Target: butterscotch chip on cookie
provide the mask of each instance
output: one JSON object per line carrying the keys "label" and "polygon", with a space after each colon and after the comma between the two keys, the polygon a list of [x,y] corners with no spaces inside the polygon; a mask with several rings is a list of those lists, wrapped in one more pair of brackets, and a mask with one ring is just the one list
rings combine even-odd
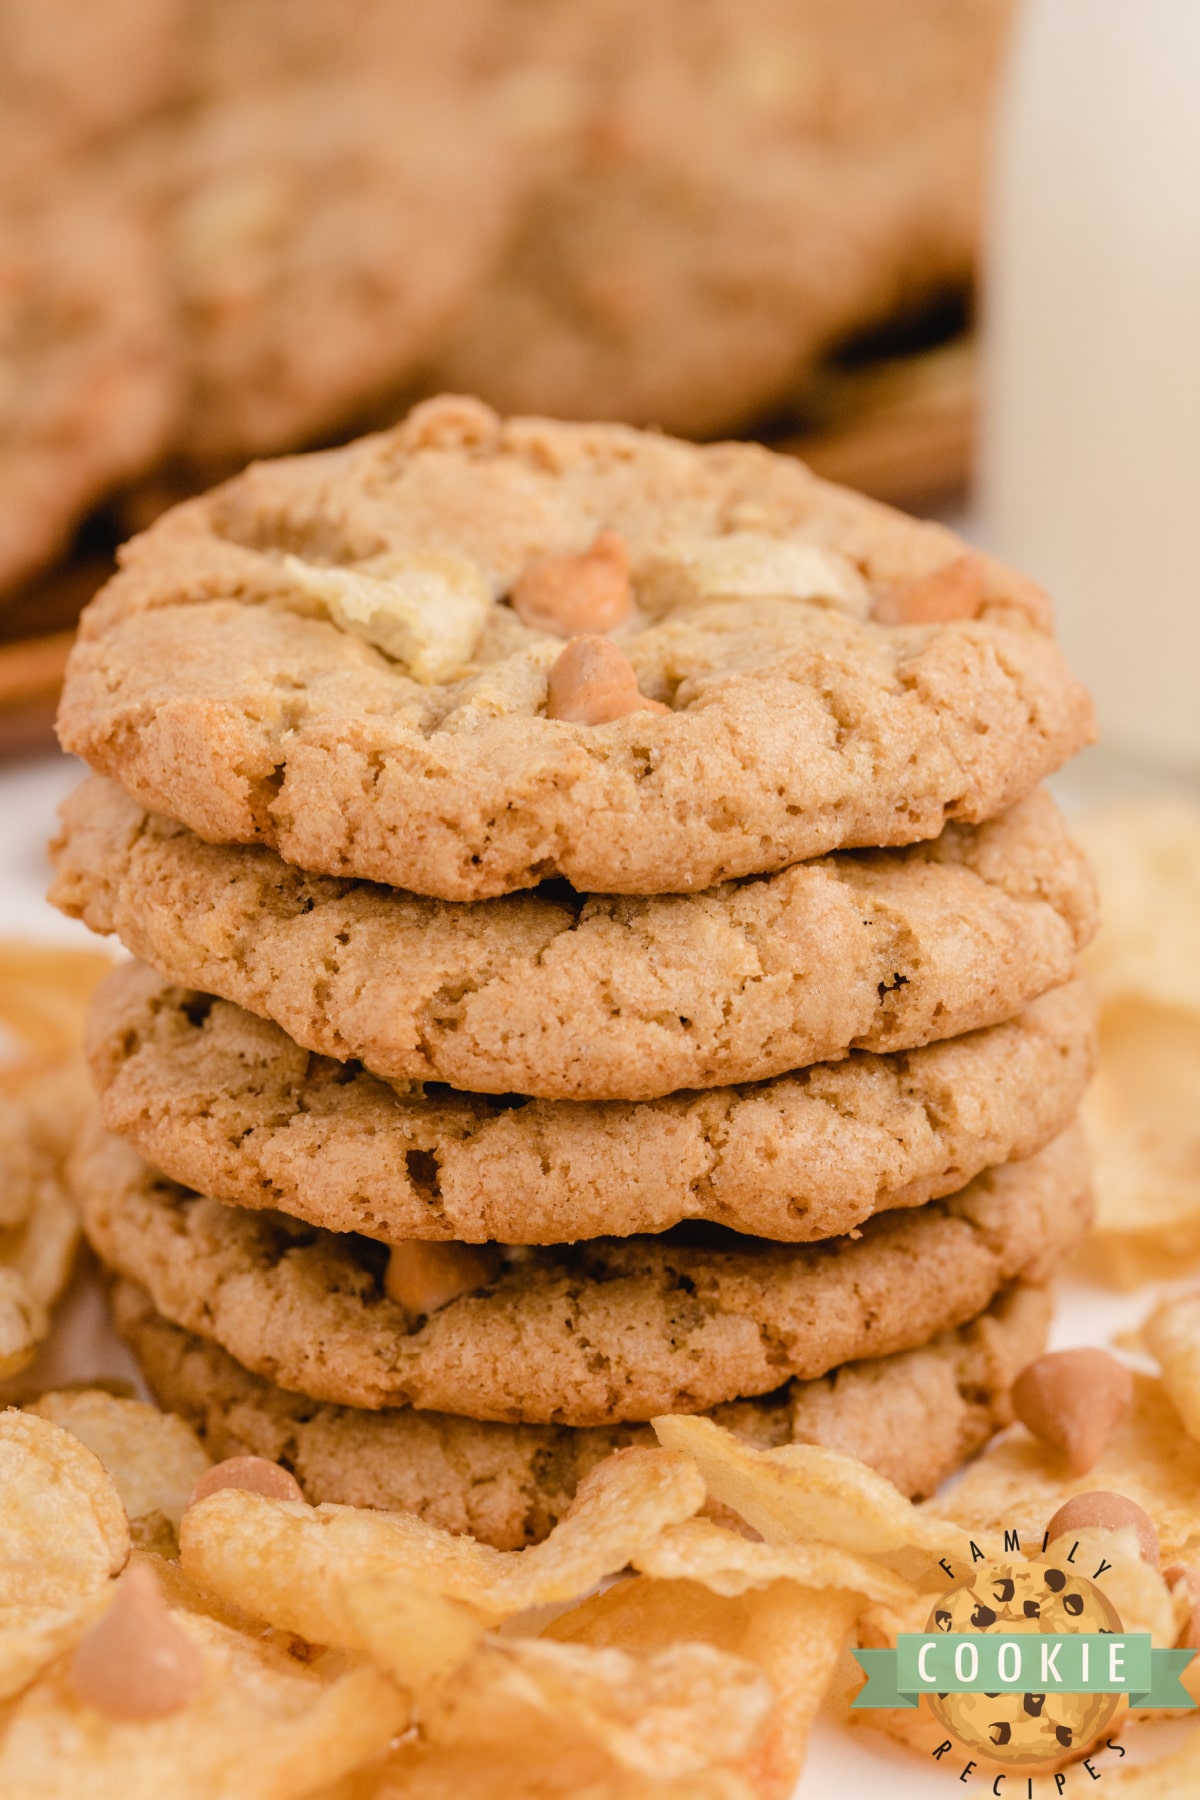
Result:
{"label": "butterscotch chip on cookie", "polygon": [[[125,549],[122,569],[85,613],[59,714],[62,741],[154,810],[187,824],[210,842],[268,844],[308,871],[364,877],[455,901],[493,896],[561,875],[579,890],[636,894],[692,891],[847,846],[904,844],[935,837],[948,819],[978,823],[1018,801],[1093,736],[1091,709],[1050,635],[1046,596],[1004,565],[980,557],[975,616],[900,626],[871,617],[894,590],[963,556],[957,538],[819,481],[795,461],[752,445],[695,446],[621,427],[501,419],[477,402],[447,398],[420,406],[399,427],[336,451],[262,465],[166,515]],[[612,633],[651,709],[598,719],[547,716],[548,679],[563,637],[521,620],[522,585],[553,558],[559,575],[615,534],[627,554],[633,611]],[[423,600],[410,565],[427,556],[459,558],[462,589]],[[426,656],[452,606],[474,621],[450,658]],[[347,630],[339,598],[352,591],[382,631]],[[419,622],[399,644],[385,623],[395,609]],[[478,617],[471,610],[481,582],[492,601]]]}
{"label": "butterscotch chip on cookie", "polygon": [[982,828],[949,825],[935,842],[892,851],[839,854],[699,895],[588,899],[555,889],[463,907],[297,871],[266,848],[213,845],[140,807],[111,782],[91,780],[65,805],[53,901],[100,932],[116,931],[132,952],[178,983],[219,995],[277,1023],[304,1047],[398,1081],[442,1081],[463,1090],[574,1099],[649,1098],[688,1088],[762,1079],[854,1050],[900,1050],[1002,1021],[1074,973],[1076,953],[1093,931],[1095,904],[1091,876],[1048,796],[1039,792]]}
{"label": "butterscotch chip on cookie", "polygon": [[329,1229],[390,1241],[417,1239],[554,1243],[596,1236],[659,1232],[692,1218],[779,1240],[811,1241],[851,1230],[874,1212],[914,1206],[962,1187],[985,1167],[1030,1155],[1067,1127],[1095,1061],[1095,1005],[1085,982],[1075,980],[1033,1002],[1015,1020],[914,1051],[879,1057],[865,1051],[756,1085],[679,1094],[648,1102],[514,1102],[431,1087],[405,1090],[300,1047],[278,1027],[232,1004],[170,983],[146,967],[127,961],[113,970],[93,1002],[87,1048],[105,1122],[173,1180],[228,1203],[278,1210]]}
{"label": "butterscotch chip on cookie", "polygon": [[122,1141],[95,1132],[75,1153],[73,1178],[87,1236],[106,1265],[145,1288],[165,1318],[220,1344],[246,1366],[313,1398],[373,1409],[408,1404],[482,1419],[589,1426],[705,1409],[727,1400],[771,1392],[789,1378],[812,1379],[845,1362],[912,1348],[978,1314],[1012,1279],[1045,1280],[1091,1220],[1087,1157],[1077,1127],[1032,1158],[985,1173],[955,1197],[870,1220],[856,1237],[797,1247],[721,1234],[600,1239],[569,1246],[508,1248],[499,1275],[424,1316],[412,1314],[386,1292],[387,1251],[365,1240],[314,1230],[280,1214],[247,1211],[189,1193],[157,1175]]}
{"label": "butterscotch chip on cookie", "polygon": [[[111,1294],[116,1328],[131,1346],[159,1403],[186,1416],[216,1458],[255,1454],[293,1470],[309,1500],[414,1511],[432,1524],[510,1550],[543,1538],[566,1509],[583,1475],[614,1448],[655,1441],[645,1424],[590,1428],[492,1423],[408,1408],[369,1412],[307,1400],[249,1372],[212,1342],[166,1322],[136,1285],[119,1279]],[[915,1498],[929,1494],[1011,1416],[1009,1390],[1017,1371],[1043,1349],[1052,1305],[1045,1289],[1019,1284],[1004,1291],[980,1317],[916,1350],[841,1368],[817,1381],[790,1383],[774,1396],[715,1409],[714,1417],[764,1448],[790,1442],[820,1443],[866,1461]]]}

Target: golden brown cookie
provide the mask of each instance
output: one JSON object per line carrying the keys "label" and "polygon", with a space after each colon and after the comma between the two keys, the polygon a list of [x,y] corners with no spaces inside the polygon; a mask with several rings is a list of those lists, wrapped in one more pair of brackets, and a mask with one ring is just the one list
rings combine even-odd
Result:
{"label": "golden brown cookie", "polygon": [[93,1001],[87,1051],[106,1123],[174,1181],[229,1203],[278,1210],[328,1229],[392,1241],[415,1238],[540,1244],[661,1231],[692,1218],[775,1239],[805,1242],[849,1231],[875,1212],[915,1205],[958,1189],[986,1167],[1030,1155],[1064,1129],[1076,1110],[1095,1060],[1095,1008],[1087,985],[1077,979],[1035,1001],[1012,1021],[911,1052],[880,1056],[864,1052],[757,1085],[679,1094],[648,1102],[513,1102],[430,1087],[407,1091],[303,1049],[277,1027],[225,1001],[175,986],[135,961],[116,967]]}
{"label": "golden brown cookie", "polygon": [[857,1049],[900,1050],[1002,1021],[1074,973],[1076,952],[1093,933],[1095,906],[1092,878],[1048,796],[1040,792],[981,828],[948,826],[937,841],[892,851],[843,853],[694,896],[586,899],[557,888],[462,906],[299,872],[265,848],[213,845],[140,807],[111,782],[90,780],[64,806],[52,901],[99,932],[115,931],[135,954],[180,984],[219,995],[277,1023],[304,1047],[400,1081],[439,1081],[470,1091],[578,1099],[649,1098],[688,1088],[762,1079]]}
{"label": "golden brown cookie", "polygon": [[1031,1159],[987,1172],[954,1197],[869,1221],[858,1236],[802,1246],[780,1245],[703,1228],[663,1236],[592,1240],[573,1246],[509,1247],[475,1277],[481,1285],[423,1313],[390,1298],[386,1249],[367,1240],[318,1231],[280,1214],[249,1211],[197,1196],[156,1175],[126,1143],[97,1131],[81,1143],[71,1168],[86,1233],[106,1265],[145,1288],[164,1317],[219,1343],[246,1366],[312,1398],[374,1409],[407,1404],[484,1419],[579,1425],[646,1419],[665,1411],[693,1411],[772,1391],[790,1378],[812,1379],[845,1362],[912,1348],[976,1315],[1014,1278],[1043,1281],[1084,1232],[1090,1218],[1089,1171],[1081,1134],[1075,1127]]}
{"label": "golden brown cookie", "polygon": [[[903,844],[936,836],[948,818],[977,823],[1017,801],[1093,736],[1090,706],[1049,634],[1048,604],[1040,590],[1000,564],[974,556],[956,615],[929,622],[912,589],[963,558],[960,541],[818,480],[793,460],[751,445],[694,446],[624,428],[501,419],[474,401],[430,401],[393,430],[332,452],[262,465],[166,516],[125,549],[122,569],[84,614],[58,720],[63,743],[155,809],[216,841],[274,844],[286,859],[312,871],[365,877],[454,900],[492,896],[561,875],[583,892],[689,891],[847,846]],[[559,635],[523,622],[508,600],[522,576],[547,557],[582,557],[605,532],[621,538],[628,558],[631,608],[610,639],[630,665],[634,708],[587,723],[573,712],[547,717],[548,676],[579,616]]]}
{"label": "golden brown cookie", "polygon": [[[543,1538],[570,1503],[578,1483],[594,1464],[617,1447],[653,1440],[648,1425],[581,1428],[487,1423],[409,1408],[371,1413],[307,1400],[247,1371],[216,1344],[165,1322],[136,1285],[118,1280],[113,1289],[114,1318],[161,1405],[185,1415],[217,1458],[251,1453],[293,1469],[310,1501],[413,1510],[432,1524],[511,1550]],[[1011,1417],[1009,1390],[1016,1375],[1044,1346],[1052,1306],[1046,1289],[1019,1284],[1004,1291],[980,1317],[916,1350],[841,1368],[817,1381],[789,1383],[777,1396],[715,1409],[716,1419],[765,1448],[789,1442],[818,1443],[862,1459],[915,1498],[927,1495]]]}

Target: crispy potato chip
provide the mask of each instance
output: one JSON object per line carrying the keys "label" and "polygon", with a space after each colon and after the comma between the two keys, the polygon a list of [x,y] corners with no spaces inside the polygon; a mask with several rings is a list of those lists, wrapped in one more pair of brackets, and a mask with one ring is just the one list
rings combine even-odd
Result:
{"label": "crispy potato chip", "polygon": [[19,1372],[31,1359],[49,1328],[49,1316],[45,1308],[31,1292],[22,1276],[15,1271],[0,1264],[0,1379],[5,1379]]}
{"label": "crispy potato chip", "polygon": [[0,1023],[39,1059],[63,1057],[78,1047],[81,1041],[86,1010],[95,987],[113,965],[113,958],[101,950],[82,950],[9,939],[0,941]]}
{"label": "crispy potato chip", "polygon": [[1184,1800],[1200,1791],[1200,1726],[1195,1726],[1188,1734],[1183,1745],[1173,1754],[1150,1764],[1105,1773],[1108,1777],[1107,1792],[1118,1796],[1118,1800]]}
{"label": "crispy potato chip", "polygon": [[212,1494],[189,1509],[179,1532],[184,1567],[200,1584],[313,1641],[356,1644],[358,1628],[345,1606],[343,1583],[388,1577],[469,1605],[483,1621],[494,1622],[535,1607],[576,1598],[606,1576],[620,1570],[666,1526],[693,1515],[704,1502],[704,1484],[689,1458],[636,1447],[607,1458],[586,1476],[569,1511],[545,1541],[518,1552],[501,1552],[467,1537],[455,1537],[411,1515],[328,1505],[312,1508],[231,1489]]}
{"label": "crispy potato chip", "polygon": [[407,1723],[408,1707],[387,1679],[364,1667],[328,1683],[276,1648],[189,1611],[172,1611],[172,1618],[203,1652],[206,1680],[198,1699],[166,1718],[128,1723],[106,1717],[78,1703],[69,1684],[69,1658],[55,1665],[11,1705],[0,1724],[0,1792],[34,1800],[196,1800],[289,1800],[315,1792],[383,1750]]}
{"label": "crispy potato chip", "polygon": [[814,1540],[867,1556],[886,1558],[891,1552],[918,1551],[935,1558],[964,1547],[961,1528],[918,1509],[882,1476],[855,1459],[819,1446],[793,1445],[759,1451],[704,1417],[670,1415],[651,1421],[661,1444],[695,1457],[711,1496],[739,1513],[770,1545],[792,1545]]}
{"label": "crispy potato chip", "polygon": [[700,1517],[664,1529],[657,1540],[633,1559],[636,1570],[660,1580],[686,1579],[700,1582],[717,1594],[733,1597],[783,1578],[810,1589],[838,1589],[858,1594],[873,1601],[903,1604],[913,1593],[909,1583],[886,1568],[829,1545],[809,1543],[781,1547],[753,1541]]}
{"label": "crispy potato chip", "polygon": [[550,1752],[583,1744],[595,1746],[616,1766],[663,1778],[678,1778],[714,1766],[736,1767],[752,1759],[774,1699],[770,1682],[750,1662],[702,1643],[676,1643],[653,1652],[634,1655],[623,1650],[539,1640],[493,1640],[483,1644],[438,1696],[421,1720],[422,1736],[433,1746],[536,1744]]}
{"label": "crispy potato chip", "polygon": [[116,1489],[98,1460],[74,1438],[50,1424],[11,1410],[0,1413],[0,1700],[17,1693],[53,1658],[76,1641],[105,1603],[112,1578],[123,1567],[129,1552],[129,1527]]}
{"label": "crispy potato chip", "polygon": [[1095,1160],[1096,1228],[1081,1263],[1095,1277],[1123,1286],[1178,1274],[1180,1266],[1200,1261],[1200,873],[1200,810],[1171,799],[1114,809],[1083,822],[1078,833],[1096,868],[1102,901],[1100,933],[1083,958],[1101,999],[1100,1074],[1084,1104],[1084,1117]]}
{"label": "crispy potato chip", "polygon": [[691,1774],[679,1781],[663,1780],[631,1771],[613,1771],[591,1746],[581,1745],[564,1754],[544,1755],[539,1745],[535,1761],[527,1744],[504,1748],[492,1745],[433,1749],[415,1742],[402,1746],[382,1767],[363,1769],[313,1800],[472,1800],[759,1800],[744,1777],[726,1769]]}
{"label": "crispy potato chip", "polygon": [[1101,1070],[1084,1103],[1083,1114],[1094,1158],[1097,1211],[1093,1237],[1085,1249],[1082,1266],[1103,1280],[1129,1288],[1145,1280],[1175,1276],[1200,1255],[1200,1016],[1140,1001],[1124,1001],[1105,1007],[1101,1017]]}
{"label": "crispy potato chip", "polygon": [[49,1330],[50,1310],[68,1284],[80,1238],[79,1220],[66,1188],[64,1164],[76,1128],[92,1099],[76,1070],[31,1079],[20,1099],[0,1098],[0,1380],[15,1374],[28,1363]]}
{"label": "crispy potato chip", "polygon": [[47,1421],[10,1409],[0,1415],[0,1627],[29,1623],[47,1611],[73,1609],[99,1590],[123,1567],[130,1549],[129,1527],[119,1494],[98,1458],[72,1435]]}
{"label": "crispy potato chip", "polygon": [[130,1521],[134,1543],[159,1543],[164,1523],[174,1537],[196,1480],[210,1465],[210,1458],[191,1428],[181,1419],[135,1399],[119,1398],[99,1388],[46,1393],[24,1409],[69,1431],[96,1454],[111,1475]]}
{"label": "crispy potato chip", "polygon": [[1039,1543],[1045,1528],[1057,1508],[1073,1494],[1101,1490],[1118,1492],[1147,1511],[1159,1535],[1162,1567],[1187,1558],[1188,1548],[1200,1543],[1200,1446],[1180,1430],[1179,1418],[1158,1378],[1135,1375],[1133,1407],[1115,1429],[1098,1462],[1084,1475],[1068,1479],[1063,1460],[1018,1425],[992,1443],[937,1502],[940,1513],[953,1517],[982,1544],[984,1534],[1003,1529],[1017,1529],[1022,1552]]}
{"label": "crispy potato chip", "polygon": [[755,1793],[765,1800],[788,1800],[804,1762],[808,1736],[861,1603],[858,1597],[838,1591],[812,1592],[785,1580],[731,1599],[689,1580],[660,1581],[640,1576],[619,1582],[553,1621],[544,1635],[552,1640],[654,1652],[681,1641],[704,1642],[753,1663],[769,1678],[777,1699],[766,1734],[746,1772]]}
{"label": "crispy potato chip", "polygon": [[345,1622],[338,1636],[366,1652],[371,1660],[420,1703],[465,1664],[482,1640],[484,1628],[476,1612],[463,1605],[385,1574],[360,1582],[344,1576],[341,1597]]}
{"label": "crispy potato chip", "polygon": [[1080,822],[1075,833],[1096,871],[1101,897],[1101,927],[1083,961],[1097,987],[1102,1002],[1139,999],[1200,1014],[1200,811],[1182,801],[1167,798],[1109,809]]}
{"label": "crispy potato chip", "polygon": [[1164,1388],[1191,1438],[1200,1442],[1200,1294],[1192,1293],[1164,1300],[1151,1314],[1141,1328],[1145,1347],[1160,1365]]}

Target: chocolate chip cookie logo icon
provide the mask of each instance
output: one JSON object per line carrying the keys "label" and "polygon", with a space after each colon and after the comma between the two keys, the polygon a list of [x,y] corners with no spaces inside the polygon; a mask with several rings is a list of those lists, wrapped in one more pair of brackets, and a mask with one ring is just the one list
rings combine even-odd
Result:
{"label": "chocolate chip cookie logo icon", "polygon": [[969,1755],[998,1765],[1033,1767],[1057,1763],[1098,1743],[1124,1696],[1135,1706],[1190,1708],[1196,1705],[1178,1680],[1193,1652],[1152,1649],[1149,1633],[1126,1633],[1116,1607],[1098,1584],[1061,1562],[980,1561],[933,1604],[924,1633],[900,1633],[896,1649],[854,1652],[869,1681],[853,1703],[855,1707],[917,1707],[923,1694],[935,1719]]}
{"label": "chocolate chip cookie logo icon", "polygon": [[[1120,1691],[1071,1692],[1054,1689],[1055,1664],[1047,1657],[1047,1673],[1042,1673],[1042,1648],[1049,1634],[1120,1635],[1123,1626],[1114,1605],[1095,1583],[1054,1566],[1013,1562],[982,1565],[942,1597],[932,1610],[926,1630],[944,1634],[987,1634],[1017,1647],[1019,1655],[997,1656],[998,1674],[1020,1665],[1031,1685],[1028,1691],[995,1692],[947,1691],[929,1695],[930,1710],[953,1738],[969,1751],[1013,1766],[1036,1765],[1056,1760],[1073,1749],[1084,1749],[1096,1741],[1120,1704]],[[969,1654],[960,1659],[969,1667]]]}

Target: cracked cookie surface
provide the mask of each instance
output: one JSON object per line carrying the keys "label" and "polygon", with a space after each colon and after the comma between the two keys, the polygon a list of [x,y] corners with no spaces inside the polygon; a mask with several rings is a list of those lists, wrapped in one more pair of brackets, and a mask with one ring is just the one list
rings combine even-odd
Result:
{"label": "cracked cookie surface", "polygon": [[495,1279],[425,1315],[408,1313],[385,1292],[387,1253],[368,1240],[323,1232],[276,1213],[251,1212],[191,1193],[157,1175],[128,1145],[97,1130],[84,1139],[72,1163],[72,1177],[87,1236],[106,1265],[142,1286],[168,1320],[219,1343],[243,1365],[311,1398],[373,1409],[403,1405],[509,1422],[596,1425],[688,1411],[774,1391],[790,1378],[813,1379],[846,1362],[911,1349],[977,1315],[1013,1279],[1045,1280],[1091,1219],[1088,1165],[1081,1134],[1075,1126],[1031,1159],[986,1172],[952,1198],[870,1220],[858,1236],[795,1247],[721,1233],[593,1240],[573,1246],[507,1248]]}
{"label": "cracked cookie surface", "polygon": [[[112,1295],[115,1326],[133,1350],[160,1405],[182,1414],[200,1432],[214,1458],[254,1453],[292,1469],[312,1504],[328,1502],[414,1511],[433,1524],[511,1550],[542,1539],[566,1510],[583,1475],[614,1448],[655,1441],[647,1425],[582,1428],[492,1423],[408,1408],[371,1412],[306,1400],[246,1370],[214,1343],[166,1322],[136,1285],[118,1279]],[[1015,1377],[1045,1346],[1052,1304],[1045,1288],[1017,1284],[1003,1292],[981,1316],[915,1350],[841,1368],[816,1381],[790,1383],[775,1396],[713,1409],[717,1420],[765,1449],[791,1442],[818,1443],[868,1462],[912,1498],[926,1497],[1012,1415],[1009,1394]]]}
{"label": "cracked cookie surface", "polygon": [[1030,1155],[1063,1130],[1074,1114],[1095,1062],[1095,1001],[1078,978],[1036,1000],[1012,1021],[911,1052],[880,1056],[862,1052],[756,1085],[679,1094],[645,1102],[511,1102],[432,1087],[403,1092],[366,1072],[305,1051],[275,1026],[230,1003],[176,986],[132,961],[114,969],[93,1001],[86,1045],[105,1123],[172,1179],[225,1202],[280,1211],[326,1228],[375,1238],[560,1243],[588,1237],[660,1232],[691,1218],[778,1240],[809,1241],[848,1231],[875,1212],[910,1207],[959,1189],[984,1168]]}
{"label": "cracked cookie surface", "polygon": [[178,983],[219,995],[277,1023],[304,1047],[397,1081],[441,1081],[462,1090],[577,1099],[646,1099],[687,1088],[760,1080],[859,1048],[882,1052],[911,1047],[1009,1019],[1028,1001],[1072,977],[1076,953],[1095,928],[1092,878],[1048,796],[1040,792],[983,827],[948,826],[936,841],[896,851],[843,853],[696,896],[586,897],[554,889],[462,906],[299,872],[264,848],[214,845],[143,809],[109,781],[90,780],[65,804],[52,900],[99,932],[115,931],[135,954]]}
{"label": "cracked cookie surface", "polygon": [[[972,615],[916,624],[883,623],[897,592],[959,560],[965,547],[941,527],[916,522],[818,480],[793,460],[752,445],[694,446],[621,427],[501,419],[474,401],[429,401],[392,431],[331,452],[263,464],[168,514],[124,549],[121,569],[83,616],[58,721],[63,743],[157,811],[186,823],[210,841],[270,844],[306,870],[370,878],[450,900],[487,898],[560,875],[584,892],[690,891],[848,846],[901,844],[935,837],[948,817],[977,823],[1013,804],[1092,737],[1091,707],[1051,638],[1046,596],[1012,570],[978,557]],[[545,716],[547,674],[563,639],[524,624],[504,601],[531,562],[583,552],[605,531],[626,543],[636,606],[616,635],[645,697],[667,707],[593,725]],[[484,583],[492,596],[468,649],[425,678],[336,622],[340,596],[369,594],[384,607],[414,590],[413,562],[455,558],[466,590]],[[452,581],[427,613],[433,630],[457,591]],[[729,540],[749,558],[739,574],[728,571]],[[800,554],[809,572],[801,582],[779,569]]]}

